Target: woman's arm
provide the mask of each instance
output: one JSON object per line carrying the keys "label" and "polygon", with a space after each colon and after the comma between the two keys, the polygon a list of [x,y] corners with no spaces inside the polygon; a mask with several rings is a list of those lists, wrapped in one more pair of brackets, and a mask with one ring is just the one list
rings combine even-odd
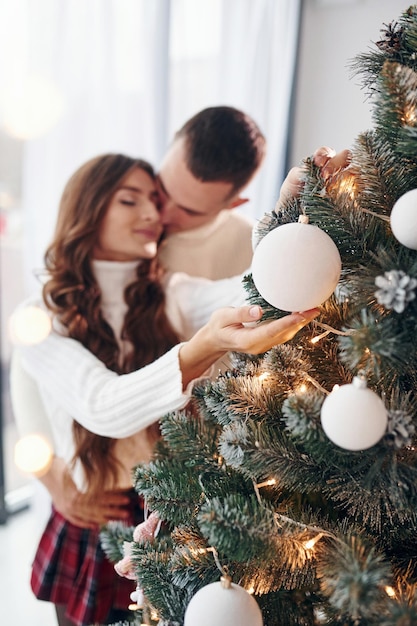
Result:
{"label": "woman's arm", "polygon": [[222,355],[229,351],[260,353],[279,343],[288,340],[303,326],[319,313],[316,309],[303,315],[293,314],[272,322],[254,327],[245,327],[243,323],[260,319],[262,313],[259,307],[246,306],[239,309],[230,308],[217,311],[211,317],[209,323],[187,342],[176,346],[154,362],[130,374],[118,375],[105,367],[102,362],[76,341],[52,333],[43,341],[36,345],[21,347],[22,365],[39,385],[43,401],[48,405],[52,414],[63,410],[89,430],[98,434],[115,438],[127,437],[157,421],[162,415],[183,407],[189,399],[186,389],[190,381],[199,376]]}
{"label": "woman's arm", "polygon": [[189,399],[189,395],[183,392],[181,371],[179,365],[178,353],[181,344],[177,345],[153,363],[129,374],[119,375],[105,367],[103,363],[77,341],[52,332],[48,337],[38,344],[19,347],[22,366],[38,385],[43,403],[51,420],[58,420],[63,411],[89,430],[103,436],[122,438],[130,436],[153,423],[166,413],[184,406]]}

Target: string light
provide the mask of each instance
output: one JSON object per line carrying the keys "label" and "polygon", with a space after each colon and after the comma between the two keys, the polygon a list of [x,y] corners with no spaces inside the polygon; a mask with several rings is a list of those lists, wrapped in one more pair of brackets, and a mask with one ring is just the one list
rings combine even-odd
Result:
{"label": "string light", "polygon": [[276,484],[276,479],[269,479],[269,480],[256,484],[256,486],[258,489],[266,486],[272,486]]}
{"label": "string light", "polygon": [[[329,393],[325,388],[321,386],[319,382],[317,381],[306,372],[302,372],[303,376],[304,377],[306,381],[310,382],[311,384],[322,392],[327,395]],[[306,393],[308,389],[307,384],[303,383],[298,386],[299,387],[295,390],[296,392],[297,393]]]}
{"label": "string light", "polygon": [[357,192],[357,177],[358,173],[355,168],[351,167],[335,174],[329,181],[326,186],[328,192],[340,195],[347,195],[352,200],[354,200]]}
{"label": "string light", "polygon": [[356,332],[352,329],[345,331],[340,330],[333,327],[325,323],[321,322],[315,321],[315,326],[317,326],[329,331],[331,333],[342,336],[349,336],[355,333]]}
{"label": "string light", "polygon": [[323,533],[319,533],[319,534],[312,538],[304,542],[303,545],[304,549],[305,549],[308,556],[312,556],[311,555],[316,544],[323,536]]}
{"label": "string light", "polygon": [[396,593],[393,587],[389,586],[385,586],[385,588],[384,588],[387,595],[391,598],[395,599],[396,597]]}
{"label": "string light", "polygon": [[342,194],[346,194],[352,199],[354,199],[356,192],[356,178],[355,174],[350,171],[348,172],[344,172],[340,179],[339,184],[339,192]]}
{"label": "string light", "polygon": [[416,113],[416,109],[414,105],[410,104],[408,104],[407,106],[406,104],[404,111],[401,121],[406,125],[414,126],[417,118]]}
{"label": "string light", "polygon": [[258,375],[257,374],[257,378],[261,383],[265,381],[270,377],[270,373],[268,372],[264,372]]}
{"label": "string light", "polygon": [[314,344],[318,343],[320,340],[330,334],[331,331],[330,330],[326,330],[321,334],[316,336],[311,339],[311,343]]}

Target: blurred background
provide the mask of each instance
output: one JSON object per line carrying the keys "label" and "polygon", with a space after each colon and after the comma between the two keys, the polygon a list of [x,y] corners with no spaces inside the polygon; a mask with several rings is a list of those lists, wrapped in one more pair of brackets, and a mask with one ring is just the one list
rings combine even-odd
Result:
{"label": "blurred background", "polygon": [[36,482],[14,467],[13,452],[17,437],[8,395],[8,371],[11,346],[8,331],[9,316],[18,303],[38,287],[33,273],[42,266],[42,254],[51,237],[61,190],[70,175],[84,160],[103,152],[122,152],[150,160],[157,168],[175,132],[191,115],[208,106],[226,104],[245,110],[256,120],[269,141],[266,162],[248,190],[250,201],[241,210],[255,219],[273,208],[285,173],[322,144],[339,150],[351,147],[357,135],[372,125],[368,102],[350,68],[351,60],[378,40],[382,25],[395,21],[410,3],[399,0],[0,0],[0,339],[1,371],[0,400],[0,568],[0,585],[13,591],[2,607],[10,625],[55,624],[49,606],[32,600],[28,587],[29,564],[49,505]]}

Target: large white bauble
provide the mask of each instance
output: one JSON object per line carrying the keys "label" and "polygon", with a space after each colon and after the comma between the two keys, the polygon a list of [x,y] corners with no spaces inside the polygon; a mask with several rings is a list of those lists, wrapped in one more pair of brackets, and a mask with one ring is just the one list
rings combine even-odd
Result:
{"label": "large white bauble", "polygon": [[259,243],[255,249],[252,264],[252,275],[254,283],[260,294],[269,304],[284,311],[293,312],[307,310],[318,306],[328,299],[335,289],[339,281],[341,269],[341,260],[339,252],[333,240],[322,230],[316,226],[306,223],[298,222],[281,225],[269,232]]}
{"label": "large white bauble", "polygon": [[185,612],[184,626],[263,626],[263,621],[261,611],[256,601],[247,591],[237,584],[231,583],[229,587],[225,587],[221,582],[214,582],[200,589],[192,598]]}
{"label": "large white bauble", "polygon": [[328,438],[339,447],[352,451],[364,450],[373,446],[381,439],[386,431],[388,419],[387,411],[381,398],[366,386],[366,381],[356,376],[351,383],[335,388],[324,401],[321,410],[321,421],[323,429]]}
{"label": "large white bauble", "polygon": [[402,195],[395,203],[392,209],[390,217],[390,222],[392,231],[397,240],[403,245],[410,249],[417,250],[417,189],[413,189]]}

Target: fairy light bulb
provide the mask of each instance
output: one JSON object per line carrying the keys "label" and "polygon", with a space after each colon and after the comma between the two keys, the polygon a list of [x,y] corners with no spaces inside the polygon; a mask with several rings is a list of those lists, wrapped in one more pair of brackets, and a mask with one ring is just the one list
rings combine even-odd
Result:
{"label": "fairy light bulb", "polygon": [[332,177],[327,185],[327,189],[330,194],[340,196],[346,196],[352,200],[353,200],[357,194],[357,186],[358,174],[357,170],[352,167],[337,173]]}
{"label": "fairy light bulb", "polygon": [[306,551],[308,552],[312,551],[318,541],[323,537],[323,533],[319,533],[319,534],[312,538],[306,541],[305,541],[303,545]]}
{"label": "fairy light bulb", "polygon": [[339,186],[339,193],[343,194],[347,194],[352,200],[355,196],[356,188],[356,179],[353,174],[349,172],[350,173],[345,173],[345,175],[341,178]]}
{"label": "fairy light bulb", "polygon": [[31,434],[21,438],[15,445],[14,452],[14,460],[15,464],[20,471],[40,477],[47,473],[51,465],[53,457],[53,450],[46,438],[39,434]]}
{"label": "fairy light bulb", "polygon": [[389,597],[393,599],[396,598],[396,594],[394,588],[391,586],[386,585],[384,589],[386,593]]}
{"label": "fairy light bulb", "polygon": [[256,485],[257,488],[260,488],[268,486],[272,486],[276,484],[276,479],[272,479],[274,478],[267,480],[257,484]]}
{"label": "fairy light bulb", "polygon": [[401,122],[402,121],[404,125],[415,125],[416,119],[417,119],[416,112],[416,107],[410,103],[405,106],[403,114],[401,118]]}
{"label": "fairy light bulb", "polygon": [[41,342],[48,336],[51,330],[51,320],[46,311],[36,306],[28,306],[15,311],[10,318],[9,323],[9,332],[12,343],[22,345],[33,345]]}
{"label": "fairy light bulb", "polygon": [[257,379],[261,382],[263,382],[267,380],[270,376],[271,375],[267,372],[263,372],[257,376]]}
{"label": "fairy light bulb", "polygon": [[325,337],[330,334],[331,330],[327,330],[325,331],[319,335],[316,336],[311,339],[311,343],[314,344],[318,343],[319,341]]}

